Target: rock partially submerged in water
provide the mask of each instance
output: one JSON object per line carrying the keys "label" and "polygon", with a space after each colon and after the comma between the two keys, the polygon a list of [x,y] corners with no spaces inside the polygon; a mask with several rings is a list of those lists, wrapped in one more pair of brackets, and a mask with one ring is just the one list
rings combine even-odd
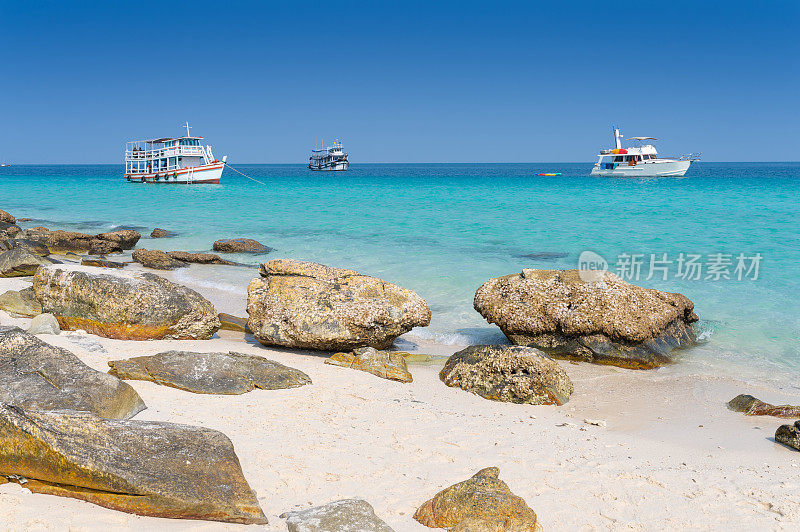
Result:
{"label": "rock partially submerged in water", "polygon": [[252,490],[244,478],[238,458],[229,439],[222,433],[209,429],[164,422],[104,419],[87,413],[69,412],[39,412],[0,403],[0,482],[18,482],[34,492],[75,498],[116,510],[147,516],[209,520],[250,524],[263,524],[267,521]]}
{"label": "rock partially submerged in water", "polygon": [[523,499],[513,494],[505,482],[499,479],[499,471],[497,467],[489,467],[481,470],[469,479],[446,488],[421,506],[412,517],[420,523],[431,528],[443,528],[465,532],[501,532],[505,531],[522,532],[532,532],[541,531],[535,512],[529,507]]}
{"label": "rock partially submerged in water", "polygon": [[289,532],[393,532],[392,528],[387,525],[384,521],[377,517],[372,506],[366,501],[359,499],[345,499],[300,511],[292,511],[283,513],[280,517],[286,519],[286,524]]}
{"label": "rock partially submerged in water", "polygon": [[141,235],[138,231],[130,229],[121,229],[119,230],[103,233],[96,235],[95,238],[111,242],[123,250],[128,250],[132,249],[140,239]]}
{"label": "rock partially submerged in water", "polygon": [[325,363],[354,369],[367,372],[385,379],[409,383],[413,381],[413,377],[409,371],[405,360],[404,353],[379,350],[369,347],[355,349],[352,353],[336,353],[326,360]]}
{"label": "rock partially submerged in water", "polygon": [[213,250],[215,251],[229,253],[268,253],[273,249],[255,240],[246,238],[235,238],[233,239],[224,239],[215,241],[213,245]]}
{"label": "rock partially submerged in water", "polygon": [[154,228],[150,235],[151,238],[163,238],[176,236],[176,233],[165,229],[159,228]]}
{"label": "rock partially submerged in water", "polygon": [[42,313],[42,306],[36,298],[33,288],[29,287],[19,291],[10,290],[0,295],[0,309],[15,315],[27,317],[33,317]]}
{"label": "rock partially submerged in water", "polygon": [[171,251],[166,253],[172,258],[187,263],[207,264],[230,265],[234,265],[235,263],[221,258],[219,255],[210,253],[191,253],[183,251]]}
{"label": "rock partially submerged in water", "polygon": [[262,264],[260,268],[261,277],[252,280],[248,287],[248,324],[256,339],[263,344],[332,351],[347,351],[360,347],[387,348],[399,336],[415,327],[427,326],[430,321],[430,311],[425,301],[412,291],[373,277],[366,276],[354,271],[330,267],[320,264],[287,259],[279,259]]}
{"label": "rock partially submerged in water", "polygon": [[209,394],[242,394],[256,389],[271,390],[293,388],[312,383],[311,379],[301,371],[261,357],[232,352],[201,353],[178,351],[168,351],[157,355],[136,357],[130,359],[109,361],[110,374],[122,379],[145,380],[191,392]]}
{"label": "rock partially submerged in water", "polygon": [[220,323],[213,305],[198,293],[154,274],[145,272],[95,268],[64,264],[39,268],[33,280],[33,287],[44,311],[54,314],[64,330],[82,329],[91,333],[112,338],[136,340],[155,339],[209,339],[219,329]]}
{"label": "rock partially submerged in water", "polygon": [[162,270],[171,270],[188,266],[185,262],[178,260],[170,256],[165,251],[157,250],[138,249],[133,252],[132,257],[134,261],[139,263],[148,268]]}
{"label": "rock partially submerged in water", "polygon": [[573,391],[573,385],[567,374],[557,363],[542,352],[532,347],[492,345],[476,345],[457,352],[448,359],[440,373],[440,379],[448,386],[461,388],[488,399],[507,402],[530,404],[561,405],[567,402]]}
{"label": "rock partially submerged in water", "polygon": [[[491,323],[497,324],[513,344],[537,347],[553,357],[573,359],[636,369],[649,369],[671,363],[671,350],[693,345],[697,339],[691,324],[697,321],[693,303],[683,295],[631,285],[610,272],[580,272],[576,270],[540,270],[526,269],[521,273],[489,280],[475,292],[474,307]],[[586,281],[580,277],[590,275]]]}
{"label": "rock partially submerged in water", "polygon": [[778,428],[775,435],[775,440],[780,443],[797,450],[800,451],[800,419],[792,425],[783,425]]}
{"label": "rock partially submerged in water", "polygon": [[37,410],[70,410],[91,412],[102,417],[118,419],[132,417],[146,407],[133,387],[115,377],[95,370],[84,364],[71,352],[44,342],[35,336],[15,327],[0,327],[0,402]]}
{"label": "rock partially submerged in water", "polygon": [[786,405],[773,405],[762,401],[750,395],[740,394],[727,403],[729,407],[732,411],[742,412],[746,415],[764,415],[788,418],[800,418],[800,406]]}
{"label": "rock partially submerged in water", "polygon": [[15,247],[7,251],[0,252],[0,277],[10,277],[29,276],[34,274],[40,266],[52,264],[54,262],[46,257],[31,253],[26,247]]}

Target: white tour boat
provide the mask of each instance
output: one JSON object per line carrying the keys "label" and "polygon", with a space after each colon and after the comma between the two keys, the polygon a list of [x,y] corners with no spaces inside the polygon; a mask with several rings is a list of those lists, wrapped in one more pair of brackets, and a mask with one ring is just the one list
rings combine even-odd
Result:
{"label": "white tour boat", "polygon": [[651,144],[644,144],[645,141],[656,141],[655,137],[630,137],[629,140],[637,141],[639,145],[634,147],[622,148],[621,143],[622,136],[618,128],[612,126],[616,148],[600,150],[599,159],[591,171],[591,175],[639,177],[683,177],[689,168],[692,162],[699,159],[699,154],[695,155],[691,154],[677,158],[666,158],[658,156],[656,148]]}
{"label": "white tour boat", "polygon": [[201,144],[203,137],[190,136],[190,127],[186,122],[186,136],[174,138],[173,137],[127,142],[125,154],[125,178],[128,182],[183,184],[219,184],[226,160],[226,155],[220,161],[214,157],[210,146]]}
{"label": "white tour boat", "polygon": [[312,154],[309,160],[308,168],[312,170],[321,171],[343,171],[348,170],[349,166],[348,155],[344,152],[341,144],[337,138],[332,147],[324,148],[317,150],[312,150]]}

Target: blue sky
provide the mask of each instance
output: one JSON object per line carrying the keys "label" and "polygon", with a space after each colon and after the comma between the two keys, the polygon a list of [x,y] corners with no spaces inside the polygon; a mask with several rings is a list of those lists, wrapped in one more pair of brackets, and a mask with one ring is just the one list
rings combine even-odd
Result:
{"label": "blue sky", "polygon": [[305,162],[312,146],[341,137],[353,162],[474,162],[593,161],[597,149],[611,144],[610,123],[619,123],[625,136],[648,135],[660,137],[662,154],[703,151],[705,161],[800,160],[800,75],[799,2],[469,2],[115,2],[0,2],[0,159],[21,163],[118,163],[125,140],[178,134],[185,120],[233,163]]}

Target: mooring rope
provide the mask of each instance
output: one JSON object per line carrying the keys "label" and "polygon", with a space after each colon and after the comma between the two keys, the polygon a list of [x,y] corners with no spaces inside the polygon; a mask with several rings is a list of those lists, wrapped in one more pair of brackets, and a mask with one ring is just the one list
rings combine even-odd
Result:
{"label": "mooring rope", "polygon": [[267,184],[253,178],[239,171],[231,166],[226,162],[225,161],[224,165],[246,178],[256,182],[265,186],[269,186]]}

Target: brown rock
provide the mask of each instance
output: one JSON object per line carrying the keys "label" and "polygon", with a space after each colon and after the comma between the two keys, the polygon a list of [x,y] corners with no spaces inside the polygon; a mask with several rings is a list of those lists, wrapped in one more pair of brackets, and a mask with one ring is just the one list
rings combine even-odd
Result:
{"label": "brown rock", "polygon": [[333,351],[347,351],[360,347],[387,348],[400,335],[416,327],[427,326],[430,321],[430,311],[425,301],[412,291],[384,281],[349,270],[334,268],[315,263],[282,259],[267,262],[260,267],[261,276],[251,281],[248,288],[248,324],[257,340],[263,344]]}
{"label": "brown rock", "polygon": [[166,254],[174,259],[189,263],[208,264],[233,265],[236,263],[222,259],[219,255],[208,253],[191,253],[183,251],[171,251]]}
{"label": "brown rock", "polygon": [[148,516],[208,520],[250,524],[263,524],[267,521],[252,490],[243,476],[240,464],[229,439],[222,433],[209,429],[163,422],[126,420],[108,420],[86,413],[35,412],[0,403],[0,479],[21,483],[33,492],[76,498],[112,509]]}
{"label": "brown rock", "polygon": [[542,352],[535,348],[519,346],[476,345],[457,352],[448,359],[440,373],[440,379],[448,386],[461,388],[491,400],[529,404],[561,405],[567,402],[573,391],[573,385],[566,373],[558,364]]}
{"label": "brown rock", "polygon": [[95,238],[90,241],[87,253],[91,255],[104,256],[108,254],[121,252],[122,250],[119,244],[112,241]]}
{"label": "brown rock", "polygon": [[183,339],[210,339],[220,326],[217,313],[212,304],[195,291],[169,281],[155,274],[138,271],[93,268],[84,266],[63,264],[40,268],[33,279],[33,287],[44,311],[55,315],[63,330],[83,329],[94,334],[113,338],[137,340],[170,338]]}
{"label": "brown rock", "polygon": [[0,309],[15,315],[27,317],[32,317],[42,313],[42,306],[36,298],[33,288],[29,287],[19,291],[10,290],[0,295]]}
{"label": "brown rock", "polygon": [[107,268],[114,268],[119,269],[124,267],[125,263],[120,262],[116,262],[102,259],[81,259],[81,265],[87,266]]}
{"label": "brown rock", "polygon": [[17,221],[14,216],[3,210],[0,210],[0,222],[4,222],[10,224],[15,224]]}
{"label": "brown rock", "polygon": [[234,239],[225,239],[214,242],[213,247],[214,251],[230,253],[267,253],[273,250],[272,249],[252,239],[242,238],[236,238]]}
{"label": "brown rock", "polygon": [[404,353],[377,350],[371,347],[356,348],[352,353],[336,353],[326,360],[325,363],[364,371],[385,379],[409,383],[413,380],[411,373],[407,369]]}
{"label": "brown rock", "polygon": [[141,237],[140,233],[134,230],[128,229],[120,230],[98,234],[95,238],[112,242],[119,248],[123,250],[128,250],[134,247]]}
{"label": "brown rock", "polygon": [[43,410],[70,410],[91,412],[102,417],[118,419],[131,417],[146,408],[142,400],[132,387],[115,377],[92,369],[79,360],[74,354],[62,348],[53,346],[18,328],[0,326],[0,403],[12,404],[26,409]]}
{"label": "brown rock", "polygon": [[175,233],[161,228],[155,228],[150,235],[151,238],[160,238],[171,237],[175,236]]}
{"label": "brown rock", "polygon": [[537,347],[553,357],[587,361],[635,369],[651,369],[671,362],[670,352],[674,349],[693,345],[696,339],[691,323],[697,321],[692,302],[683,295],[639,287],[625,282],[611,272],[589,272],[597,275],[586,283],[578,270],[526,270],[521,273],[489,280],[475,292],[474,306],[489,322],[497,324],[513,344]]}
{"label": "brown rock", "polygon": [[163,270],[170,270],[182,267],[186,267],[188,263],[173,258],[163,251],[157,250],[138,249],[133,252],[132,257],[134,261],[139,263],[148,268]]}
{"label": "brown rock", "polygon": [[220,329],[236,331],[241,332],[252,333],[247,325],[247,319],[229,314],[225,313],[220,313],[218,316],[221,323]]}
{"label": "brown rock", "polygon": [[168,351],[157,355],[136,357],[124,360],[109,361],[110,374],[122,379],[133,380],[145,380],[195,393],[216,394],[242,394],[256,389],[271,390],[293,388],[312,383],[311,379],[301,371],[261,357],[232,352],[226,353],[198,353],[179,351]]}
{"label": "brown rock", "polygon": [[536,515],[523,499],[513,494],[506,484],[498,478],[499,470],[495,466],[483,469],[467,480],[446,488],[421,506],[414,515],[414,519],[426,526],[433,528],[444,528],[465,532],[493,532],[497,531],[530,532],[541,531]]}
{"label": "brown rock", "polygon": [[780,405],[776,406],[762,401],[750,395],[741,394],[729,401],[728,405],[731,410],[744,413],[746,415],[764,415],[787,418],[796,418],[800,417],[800,406],[786,405]]}
{"label": "brown rock", "polygon": [[17,222],[30,222],[33,220],[30,218],[19,218],[18,217]]}

